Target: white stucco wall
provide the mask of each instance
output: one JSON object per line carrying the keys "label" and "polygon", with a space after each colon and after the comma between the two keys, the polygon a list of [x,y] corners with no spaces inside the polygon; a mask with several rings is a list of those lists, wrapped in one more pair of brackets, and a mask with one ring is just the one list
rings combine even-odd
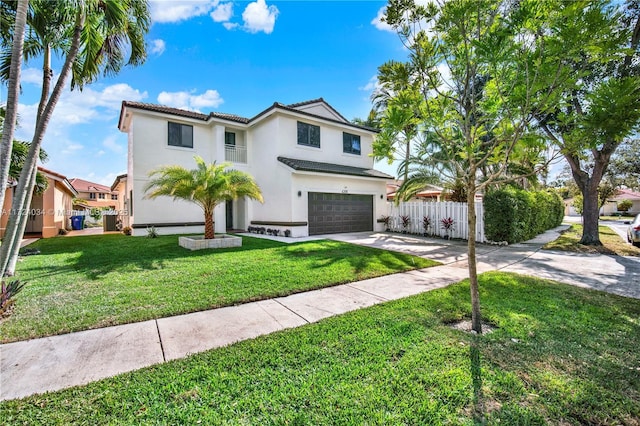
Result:
{"label": "white stucco wall", "polygon": [[[133,191],[134,224],[205,222],[202,209],[195,204],[180,200],[174,200],[168,196],[151,199],[145,199],[145,186],[149,181],[149,173],[160,166],[177,165],[190,169],[195,167],[194,155],[200,155],[207,163],[219,160],[224,161],[224,126],[213,126],[201,121],[171,117],[134,111],[132,137],[134,141],[130,154],[132,161],[128,184],[130,180]],[[193,148],[168,146],[168,121],[193,126]],[[216,232],[223,232],[225,227],[224,220],[224,206],[220,206],[215,210]],[[168,230],[158,229],[161,234]]]}
{"label": "white stucco wall", "polygon": [[[133,191],[132,224],[174,223],[179,226],[157,230],[161,233],[177,232],[200,232],[196,229],[184,231],[178,223],[204,222],[202,210],[194,204],[165,197],[150,200],[145,198],[144,188],[149,180],[148,173],[159,166],[178,165],[188,168],[195,168],[194,155],[199,155],[207,162],[225,162],[224,130],[236,132],[236,146],[247,146],[247,164],[236,163],[232,167],[253,175],[263,193],[264,202],[238,200],[233,204],[234,228],[245,229],[254,221],[277,222],[306,222],[308,218],[307,192],[324,192],[374,195],[374,220],[386,212],[384,201],[379,198],[386,193],[385,180],[294,171],[277,160],[278,156],[366,168],[373,168],[372,149],[372,133],[363,130],[309,117],[290,111],[272,111],[248,126],[234,125],[215,119],[208,122],[131,108],[127,115],[131,120],[126,127],[129,134],[127,193]],[[193,125],[194,148],[168,146],[168,121]],[[320,126],[320,148],[297,145],[297,121]],[[343,153],[343,131],[361,136],[361,155]],[[219,205],[215,212],[216,232],[224,232],[226,228],[225,205]],[[323,106],[314,104],[306,108],[308,112],[334,119],[339,118]],[[134,230],[134,235],[146,235],[146,230]]]}

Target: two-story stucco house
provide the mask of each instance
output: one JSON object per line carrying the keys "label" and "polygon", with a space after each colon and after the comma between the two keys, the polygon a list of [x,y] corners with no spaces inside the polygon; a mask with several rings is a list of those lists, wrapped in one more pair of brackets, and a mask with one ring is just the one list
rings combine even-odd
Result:
{"label": "two-story stucco house", "polygon": [[118,129],[128,134],[127,200],[123,200],[129,212],[129,223],[135,235],[145,235],[147,226],[155,226],[160,233],[202,232],[204,225],[202,212],[196,205],[163,197],[152,200],[145,198],[144,188],[151,170],[164,165],[179,165],[190,169],[195,167],[194,156],[199,155],[207,162],[230,162],[234,168],[252,174],[263,192],[264,203],[242,199],[219,206],[214,214],[216,233],[230,229],[246,229],[250,226],[262,226],[283,231],[289,229],[293,237],[331,233],[380,230],[382,225],[375,220],[386,212],[386,181],[394,178],[373,169],[372,145],[376,130],[351,123],[321,98],[315,100],[289,105],[276,103],[251,118],[214,112],[205,114],[157,105],[123,101]]}

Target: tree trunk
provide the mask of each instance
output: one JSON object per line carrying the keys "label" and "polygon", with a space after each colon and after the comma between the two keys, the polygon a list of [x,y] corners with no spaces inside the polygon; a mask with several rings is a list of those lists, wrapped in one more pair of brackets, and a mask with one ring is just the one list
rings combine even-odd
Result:
{"label": "tree trunk", "polygon": [[29,193],[31,194],[26,201],[25,206],[25,214],[19,216],[18,219],[16,238],[14,238],[8,261],[6,268],[5,275],[10,276],[14,276],[19,256],[19,252],[23,235],[25,230],[29,215],[28,213],[30,209],[35,187],[37,173],[37,169],[31,174],[31,182],[29,186]]}
{"label": "tree trunk", "polygon": [[583,197],[583,231],[580,243],[584,245],[601,246],[602,244],[599,238],[599,206],[597,185],[593,185],[593,180],[589,180],[581,189]]}
{"label": "tree trunk", "polygon": [[204,238],[207,239],[213,239],[215,238],[215,234],[214,227],[215,223],[213,219],[213,210],[211,211],[205,211],[205,231]]}
{"label": "tree trunk", "polygon": [[23,52],[25,30],[27,17],[28,0],[18,0],[12,45],[11,64],[8,84],[7,99],[2,137],[0,144],[0,207],[4,205],[5,194],[8,183],[8,179],[13,141],[16,123],[20,88],[20,76]]}
{"label": "tree trunk", "polygon": [[482,325],[480,305],[479,286],[478,282],[476,258],[476,226],[475,195],[475,181],[470,180],[475,178],[475,170],[472,174],[470,170],[469,180],[467,184],[468,225],[469,230],[468,245],[468,264],[472,310],[472,329],[479,334],[482,334]]}
{"label": "tree trunk", "polygon": [[[26,164],[23,168],[18,186],[19,190],[15,192],[12,202],[12,206],[10,212],[2,245],[0,247],[0,277],[7,275],[14,275],[9,273],[8,268],[12,257],[18,254],[23,233],[19,230],[24,216],[26,218],[30,204],[31,197],[24,199],[30,185],[31,179],[35,179],[35,171],[29,173],[34,169],[26,169]],[[20,190],[21,186],[24,189]]]}

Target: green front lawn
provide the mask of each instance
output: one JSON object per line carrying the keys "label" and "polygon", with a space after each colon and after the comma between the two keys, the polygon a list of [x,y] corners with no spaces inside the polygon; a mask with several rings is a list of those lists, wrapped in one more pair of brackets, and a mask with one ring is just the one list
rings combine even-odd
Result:
{"label": "green front lawn", "polygon": [[578,224],[572,224],[560,237],[544,246],[544,249],[576,252],[583,253],[596,253],[626,256],[640,256],[640,248],[635,247],[624,240],[614,231],[606,225],[600,225],[599,230],[600,240],[603,246],[586,246],[578,243],[582,236],[582,225]]}
{"label": "green front lawn", "polygon": [[14,313],[0,323],[0,341],[6,342],[169,316],[279,296],[419,268],[434,266],[436,262],[409,255],[325,240],[321,241],[287,244],[257,238],[243,237],[243,247],[236,249],[189,251],[178,246],[178,236],[165,236],[153,239],[120,235],[60,237],[39,241],[28,248],[38,248],[42,254],[24,257],[17,270],[18,277],[29,284],[17,295]]}
{"label": "green front lawn", "polygon": [[420,295],[360,310],[292,330],[288,330],[73,389],[0,404],[4,424],[146,424],[357,425],[438,424],[571,425],[640,424],[640,301],[512,274],[490,273],[480,276],[481,303],[485,318],[498,327],[493,333],[477,337],[450,327],[451,323],[465,317],[470,310],[468,281]]}

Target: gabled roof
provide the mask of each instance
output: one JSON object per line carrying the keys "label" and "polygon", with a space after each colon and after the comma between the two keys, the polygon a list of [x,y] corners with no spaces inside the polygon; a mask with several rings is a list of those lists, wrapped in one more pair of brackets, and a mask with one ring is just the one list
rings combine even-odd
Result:
{"label": "gabled roof", "polygon": [[[247,118],[233,114],[214,112],[206,114],[160,105],[139,102],[123,101],[122,104],[118,128],[122,130],[124,111],[126,107],[142,110],[161,113],[203,121],[207,121],[214,118],[224,120],[250,125],[258,121],[272,111],[276,109],[295,113],[321,120],[340,124],[346,126],[370,132],[379,133],[377,129],[352,123],[347,120],[322,98],[318,98],[313,100],[287,105],[278,102],[274,102],[271,106],[260,112],[252,118]],[[335,113],[341,119],[336,119],[316,114],[299,109],[302,106],[310,105],[315,103],[321,103],[331,111]]]}
{"label": "gabled roof", "polygon": [[122,174],[117,176],[116,177],[112,185],[111,186],[111,191],[115,191],[116,186],[121,182],[119,181],[125,180],[126,182],[127,174]]}
{"label": "gabled roof", "polygon": [[640,200],[640,193],[632,191],[633,190],[627,189],[619,189],[614,197],[613,197],[608,200],[613,201],[620,201],[624,199],[629,199],[627,200],[633,201]]}
{"label": "gabled roof", "polygon": [[77,178],[73,178],[70,182],[77,191],[82,192],[96,192],[111,193],[110,187],[92,182]]}
{"label": "gabled roof", "polygon": [[304,160],[295,159],[284,157],[278,157],[278,161],[297,171],[303,171],[324,173],[345,175],[385,179],[393,179],[393,177],[377,170],[350,166]]}
{"label": "gabled roof", "polygon": [[50,178],[59,182],[61,182],[74,197],[78,195],[78,191],[64,175],[58,173],[44,168],[45,167],[38,166],[38,171],[44,174]]}

